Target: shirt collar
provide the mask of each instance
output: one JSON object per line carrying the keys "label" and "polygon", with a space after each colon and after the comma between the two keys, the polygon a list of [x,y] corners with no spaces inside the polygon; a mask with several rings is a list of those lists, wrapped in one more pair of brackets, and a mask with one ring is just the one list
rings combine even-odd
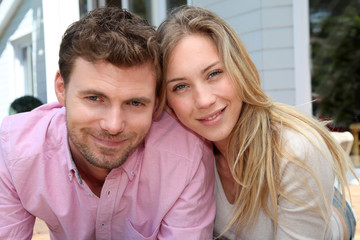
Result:
{"label": "shirt collar", "polygon": [[74,162],[72,157],[68,140],[68,134],[66,134],[66,155],[67,163],[69,171],[68,175],[70,180],[71,181],[72,181],[74,176],[75,176],[79,184],[82,184],[83,182],[81,177]]}
{"label": "shirt collar", "polygon": [[123,165],[121,167],[128,176],[129,180],[132,181],[135,176],[138,172],[140,167],[140,164],[143,158],[144,150],[144,142],[142,142],[136,149],[127,159]]}

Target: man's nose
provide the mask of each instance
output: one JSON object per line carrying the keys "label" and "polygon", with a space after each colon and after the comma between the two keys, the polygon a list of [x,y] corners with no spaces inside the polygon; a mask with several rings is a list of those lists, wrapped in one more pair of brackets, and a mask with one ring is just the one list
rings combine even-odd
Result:
{"label": "man's nose", "polygon": [[113,107],[111,108],[106,110],[106,113],[104,114],[100,123],[101,128],[106,131],[111,135],[115,135],[124,131],[125,126],[124,115],[120,107]]}

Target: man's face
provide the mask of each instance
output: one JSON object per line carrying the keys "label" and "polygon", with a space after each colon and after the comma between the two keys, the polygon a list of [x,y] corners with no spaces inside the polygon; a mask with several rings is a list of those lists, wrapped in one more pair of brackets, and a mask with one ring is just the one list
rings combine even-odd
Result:
{"label": "man's face", "polygon": [[58,73],[55,83],[59,102],[66,107],[66,116],[70,147],[74,158],[85,158],[86,161],[97,167],[109,170],[118,167],[124,163],[128,157],[142,141],[151,126],[152,118],[156,100],[155,94],[156,82],[155,71],[150,63],[143,64],[139,66],[129,67],[117,67],[109,63],[103,62],[91,63],[79,57],[75,62],[73,71],[70,77],[69,82],[65,89],[63,85],[63,80]]}

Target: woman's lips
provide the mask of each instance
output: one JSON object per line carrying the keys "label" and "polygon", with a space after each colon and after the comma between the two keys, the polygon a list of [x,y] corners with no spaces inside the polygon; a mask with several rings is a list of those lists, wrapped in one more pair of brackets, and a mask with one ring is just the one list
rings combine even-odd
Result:
{"label": "woman's lips", "polygon": [[224,107],[224,108],[214,113],[208,115],[208,116],[198,119],[200,121],[205,123],[207,122],[211,122],[218,119],[219,116],[222,115],[222,114],[224,111],[226,107]]}

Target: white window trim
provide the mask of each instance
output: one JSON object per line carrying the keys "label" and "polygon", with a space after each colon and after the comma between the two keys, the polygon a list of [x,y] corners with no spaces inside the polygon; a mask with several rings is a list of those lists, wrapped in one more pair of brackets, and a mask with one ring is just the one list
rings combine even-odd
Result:
{"label": "white window trim", "polygon": [[[22,63],[22,52],[21,52],[24,47],[32,45],[32,33],[27,33],[29,34],[25,34],[22,36],[11,40],[11,44],[13,48],[13,54],[14,70],[13,68],[14,84],[15,96],[22,96],[26,94],[27,92],[25,81],[25,68]],[[35,85],[34,82],[32,87],[34,92],[32,93],[36,95],[36,83]],[[34,69],[32,69],[31,72],[32,76],[30,76],[33,80],[34,78]],[[30,55],[31,61],[33,61],[32,56],[32,52]]]}
{"label": "white window trim", "polygon": [[295,82],[296,100],[295,98],[296,107],[305,112],[312,115],[311,90],[310,60],[310,53],[309,12],[309,6],[308,1],[303,1],[293,0],[293,16],[294,26],[293,30],[294,36],[294,74]]}

